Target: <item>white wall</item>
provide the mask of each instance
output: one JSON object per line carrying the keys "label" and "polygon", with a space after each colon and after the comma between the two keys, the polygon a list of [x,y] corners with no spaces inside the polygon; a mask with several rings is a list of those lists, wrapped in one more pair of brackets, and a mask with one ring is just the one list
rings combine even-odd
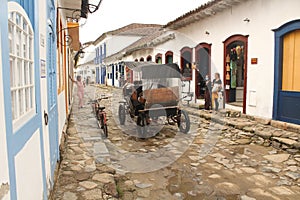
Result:
{"label": "white wall", "polygon": [[[212,44],[211,54],[212,56],[212,69],[211,73],[220,72],[222,78],[223,76],[223,42],[229,37],[236,34],[249,35],[248,42],[248,58],[247,63],[248,67],[247,110],[248,114],[271,118],[272,117],[273,101],[274,67],[274,33],[272,30],[290,21],[300,18],[300,1],[296,0],[288,0],[284,1],[278,0],[250,0],[245,2],[224,11],[213,16],[187,26],[178,30],[197,43],[205,42]],[[249,102],[249,91],[256,91],[256,106],[248,106]],[[258,65],[251,65],[251,58],[258,58]],[[244,18],[249,18],[251,22],[245,22]],[[211,34],[205,34],[206,30]]]}
{"label": "white wall", "polygon": [[41,161],[41,155],[40,134],[38,129],[33,135],[25,145],[23,149],[16,155],[15,160],[16,172],[17,194],[17,198],[20,200],[39,200],[43,199],[43,179]]}
{"label": "white wall", "polygon": [[106,46],[107,50],[106,51],[106,55],[107,57],[120,51],[123,49],[136,41],[142,37],[138,36],[134,36],[118,35],[113,35],[115,36],[110,36],[106,41]]}
{"label": "white wall", "polygon": [[[8,165],[7,152],[6,133],[5,117],[4,106],[4,97],[5,96],[1,95],[0,100],[0,125],[1,129],[0,134],[0,170],[0,188],[2,184],[4,184],[9,183],[9,179],[8,175],[9,175]],[[3,67],[2,60],[1,41],[0,39],[0,74],[1,80],[3,75],[2,72],[2,65]],[[3,200],[7,200],[10,199],[9,190],[8,193],[4,194],[1,194],[0,192],[0,197],[3,197]],[[4,82],[0,81],[0,94],[3,94],[3,83]],[[1,39],[1,28],[0,30],[0,37]]]}
{"label": "white wall", "polygon": [[[46,62],[47,59],[46,54],[47,37],[46,30],[47,26],[46,21],[47,16],[46,5],[46,1],[39,1],[39,11],[40,9],[39,16],[39,23],[40,39],[40,43],[44,41],[44,46],[40,45],[40,60],[44,60]],[[49,190],[50,188],[51,171],[50,164],[50,157],[49,136],[49,132],[48,125],[47,127],[44,122],[42,126],[43,130],[44,146],[44,152],[45,164],[46,176],[47,186]],[[40,80],[41,96],[41,110],[42,112],[46,111],[47,112],[48,111],[47,96],[47,75],[45,78],[41,78]],[[45,121],[43,119],[42,122],[43,122]],[[46,65],[47,67],[47,63],[45,63]],[[47,70],[46,68],[46,72],[47,74]]]}
{"label": "white wall", "polygon": [[[162,62],[164,65],[165,61],[165,56],[166,52],[171,51],[173,52],[173,62],[178,64],[180,68],[180,50],[184,47],[189,47],[194,48],[197,44],[197,42],[193,41],[189,36],[176,31],[171,31],[169,30],[163,35],[159,37],[164,37],[167,35],[175,33],[175,39],[170,40],[157,46],[153,49],[141,50],[134,52],[129,56],[123,59],[131,59],[131,62],[138,58],[138,60],[142,57],[146,60],[147,56],[150,55],[152,56],[152,61],[155,62],[155,56],[158,54],[162,54]],[[189,83],[185,81],[185,85],[181,88],[183,92],[189,92],[187,91],[194,92],[195,90],[195,84],[192,80],[190,83],[190,90],[189,87]],[[184,98],[183,100],[187,99],[191,99],[189,98]],[[187,94],[183,94],[184,97]],[[194,51],[193,53],[193,58],[194,56]]]}

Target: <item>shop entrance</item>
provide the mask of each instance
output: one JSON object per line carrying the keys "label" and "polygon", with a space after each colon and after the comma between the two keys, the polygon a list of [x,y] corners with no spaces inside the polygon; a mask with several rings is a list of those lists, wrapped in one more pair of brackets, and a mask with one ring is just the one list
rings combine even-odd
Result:
{"label": "shop entrance", "polygon": [[226,98],[226,102],[235,106],[239,106],[243,107],[243,113],[246,113],[246,103],[247,69],[247,44],[248,36],[235,35],[228,38],[224,43],[224,85]]}
{"label": "shop entrance", "polygon": [[300,124],[300,81],[299,83],[300,75],[300,20],[296,20],[287,23],[275,30],[275,52],[274,87],[274,96],[273,115],[273,119],[279,120],[292,123]]}

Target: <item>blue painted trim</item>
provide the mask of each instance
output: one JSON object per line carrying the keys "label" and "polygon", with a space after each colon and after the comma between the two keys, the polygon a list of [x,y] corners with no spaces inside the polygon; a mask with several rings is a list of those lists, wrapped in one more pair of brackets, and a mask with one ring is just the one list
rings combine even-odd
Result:
{"label": "blue painted trim", "polygon": [[[2,67],[3,94],[4,101],[5,123],[6,127],[7,147],[8,165],[9,171],[10,197],[12,200],[16,199],[16,184],[15,171],[14,156],[12,152],[12,137],[13,133],[12,120],[11,102],[10,87],[5,87],[10,85],[10,69],[7,67]],[[9,59],[9,46],[7,37],[8,35],[8,8],[6,0],[0,0],[0,10],[1,16],[0,20],[1,34],[2,66],[10,66]]]}
{"label": "blue painted trim", "polygon": [[[53,179],[54,175],[54,171],[56,167],[57,166],[52,166],[53,154],[53,152],[56,152],[55,157],[55,162],[56,164],[59,159],[59,154],[58,123],[58,119],[57,96],[57,80],[56,75],[57,77],[56,64],[56,40],[57,42],[56,34],[55,29],[56,31],[56,20],[57,12],[56,14],[55,4],[54,0],[47,0],[47,20],[49,19],[51,20],[53,24],[52,25],[53,31],[52,33],[55,38],[54,37],[54,42],[50,41],[53,46],[52,47],[51,52],[50,53],[49,35],[49,27],[47,27],[47,37],[46,35],[47,41],[47,73],[48,79],[47,77],[48,95],[48,109],[49,121],[48,128],[50,136],[49,138],[50,154],[50,158],[51,176]],[[51,81],[53,81],[53,85],[50,84],[50,79],[52,78],[48,75],[51,73],[51,75],[56,77]],[[54,65],[52,66],[54,70],[53,72],[51,68],[50,68],[50,64]],[[49,53],[53,54],[49,57]],[[51,59],[51,63],[50,61],[49,59]],[[51,90],[54,89],[53,91]]]}
{"label": "blue painted trim", "polygon": [[112,64],[112,78],[111,76],[112,82],[112,86],[114,86],[115,82],[115,64]]}
{"label": "blue painted trim", "polygon": [[40,59],[39,48],[40,42],[39,44],[40,39],[39,24],[39,1],[35,1],[34,4],[34,14],[34,18],[36,31],[34,32],[35,36],[35,42],[34,40],[35,46],[35,60],[36,66],[37,66],[35,70],[36,90],[36,96],[37,112],[39,115],[38,123],[39,125],[40,141],[41,159],[43,186],[43,199],[47,199],[48,192],[47,191],[46,169],[45,162],[45,151],[43,133],[43,123],[41,105],[41,98],[40,73]]}
{"label": "blue painted trim", "polygon": [[[282,86],[282,66],[283,40],[283,36],[290,32],[295,30],[300,29],[300,19],[296,20],[294,20],[287,23],[283,25],[278,28],[273,30],[275,33],[275,43],[274,64],[274,94],[273,99],[274,97],[273,104],[273,119],[281,119],[278,115],[279,109],[278,111],[279,101],[279,92]],[[284,119],[284,121],[295,123],[294,120],[288,120]]]}
{"label": "blue painted trim", "polygon": [[[35,30],[36,26],[35,19],[39,19],[37,18],[35,18],[35,12],[34,12],[36,8],[35,5],[35,2],[37,1],[27,0],[10,0],[11,2],[15,2],[21,5],[26,12],[29,18],[34,30]],[[33,1],[34,3],[32,3]]]}
{"label": "blue painted trim", "polygon": [[[36,115],[30,119],[30,120],[14,133],[13,134],[12,113],[11,106],[10,83],[10,68],[3,68],[3,77],[2,77],[4,88],[5,119],[6,127],[7,140],[8,152],[7,150],[8,158],[9,171],[10,187],[10,195],[12,200],[17,199],[17,193],[15,161],[15,156],[22,150],[24,146],[37,130],[39,129],[40,137],[41,162],[42,167],[43,191],[44,200],[47,198],[46,175],[45,170],[44,147],[42,124],[41,110],[40,87],[39,47],[39,36],[38,21],[39,17],[38,8],[38,1],[13,1],[20,4],[26,12],[32,24],[34,30],[34,50],[35,72],[35,86]],[[2,6],[0,8],[0,12],[2,15],[0,22],[1,30],[2,52],[2,56],[3,66],[9,66],[9,46],[7,38],[8,34],[8,12],[7,1],[3,0],[0,0]]]}

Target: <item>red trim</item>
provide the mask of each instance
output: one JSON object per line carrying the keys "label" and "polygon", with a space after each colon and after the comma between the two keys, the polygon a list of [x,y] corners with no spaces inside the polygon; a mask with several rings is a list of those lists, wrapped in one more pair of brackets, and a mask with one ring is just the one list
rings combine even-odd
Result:
{"label": "red trim", "polygon": [[[198,52],[201,48],[205,48],[208,49],[208,54],[210,58],[209,60],[208,73],[210,77],[211,75],[211,45],[213,44],[203,43],[199,43],[195,48],[195,59],[196,63],[200,58],[198,58],[199,54],[198,56]],[[197,73],[196,71],[195,82],[195,94],[196,98],[199,98],[200,94],[199,93],[198,78]],[[198,65],[198,63],[195,64]],[[205,78],[204,76],[203,78]]]}
{"label": "red trim", "polygon": [[158,63],[158,58],[161,58],[162,60],[162,55],[163,54],[160,53],[156,54],[155,58],[155,62]]}
{"label": "red trim", "polygon": [[[182,53],[189,52],[190,54],[190,60],[187,61],[191,64],[191,68],[192,67],[193,53],[193,49],[189,47],[183,47],[180,51],[180,66],[181,72],[182,74],[184,60],[182,55],[184,54]],[[183,77],[182,80],[192,80],[193,75],[193,71],[192,69],[191,76],[189,77]]]}
{"label": "red trim", "polygon": [[173,52],[171,51],[167,51],[165,54],[165,64],[167,64],[168,56],[172,56],[172,61],[173,59]]}
{"label": "red trim", "polygon": [[[239,41],[244,42],[245,46],[244,47],[244,54],[245,58],[244,61],[245,66],[244,71],[244,84],[243,103],[243,112],[245,115],[246,111],[246,105],[247,87],[247,65],[248,47],[248,39],[249,35],[245,35],[236,34],[238,35],[233,35],[228,38],[223,42],[224,44],[224,52],[223,63],[224,68],[223,71],[223,77],[224,89],[226,85],[226,84],[230,84],[228,83],[226,83],[226,54],[227,46],[231,44],[232,42]],[[226,102],[228,102],[229,96],[229,90],[225,90]]]}

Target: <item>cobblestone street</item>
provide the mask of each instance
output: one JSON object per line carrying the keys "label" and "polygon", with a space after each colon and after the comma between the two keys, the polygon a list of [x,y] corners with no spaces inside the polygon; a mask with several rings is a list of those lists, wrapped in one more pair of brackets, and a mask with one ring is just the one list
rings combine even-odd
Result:
{"label": "cobblestone street", "polygon": [[[237,116],[240,114],[233,112],[210,112],[189,107],[183,107],[188,111],[191,122],[191,131],[187,134],[179,133],[177,126],[165,125],[156,136],[145,139],[135,138],[135,127],[131,125],[130,117],[127,117],[126,125],[120,126],[116,116],[121,90],[110,87],[89,85],[85,89],[85,108],[78,109],[78,100],[75,96],[67,131],[65,135],[65,147],[61,153],[61,162],[58,172],[58,178],[51,196],[52,200],[115,199],[161,200],[202,199],[224,199],[258,200],[262,199],[289,200],[299,199],[300,193],[300,149],[299,127],[277,122],[245,116]],[[106,106],[108,116],[108,139],[103,138],[102,130],[98,128],[92,109],[90,101],[101,94],[105,94],[111,98],[100,102]],[[154,124],[154,128],[159,126]]]}

